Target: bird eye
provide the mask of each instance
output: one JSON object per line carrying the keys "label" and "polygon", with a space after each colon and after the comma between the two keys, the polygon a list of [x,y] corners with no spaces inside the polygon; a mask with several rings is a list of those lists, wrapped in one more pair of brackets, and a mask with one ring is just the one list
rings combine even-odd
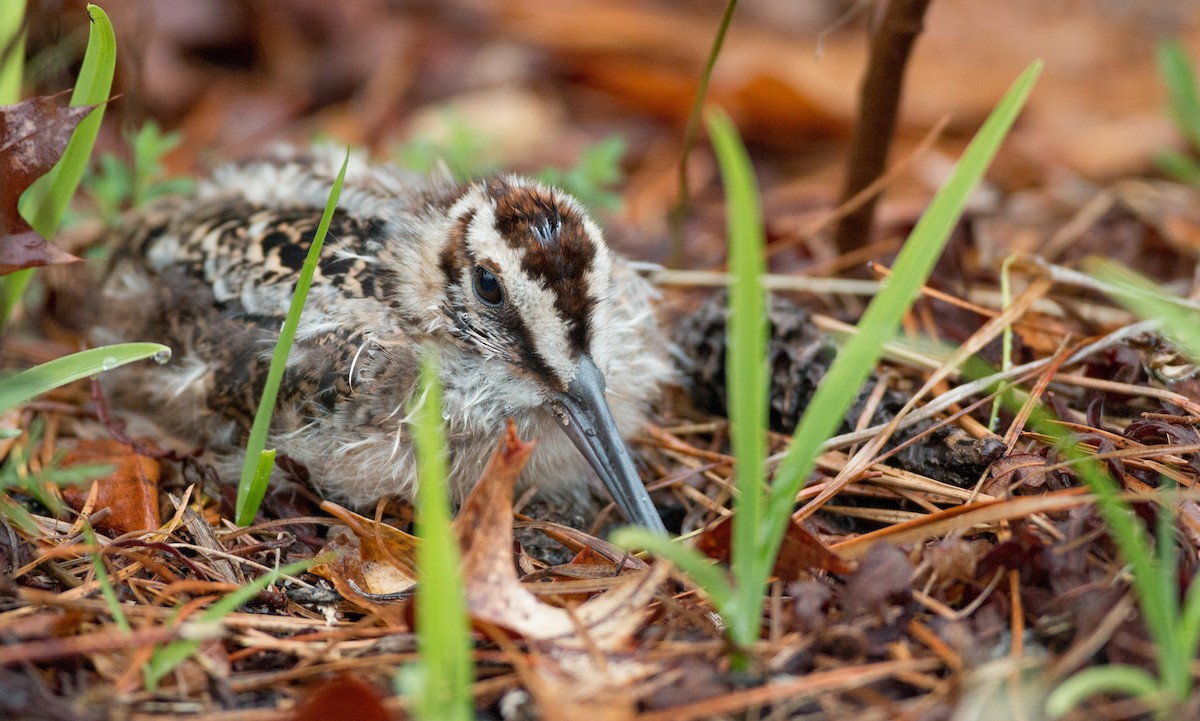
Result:
{"label": "bird eye", "polygon": [[476,296],[481,302],[488,306],[495,307],[499,306],[503,300],[503,290],[499,280],[494,273],[480,266],[475,267],[473,281],[473,289]]}

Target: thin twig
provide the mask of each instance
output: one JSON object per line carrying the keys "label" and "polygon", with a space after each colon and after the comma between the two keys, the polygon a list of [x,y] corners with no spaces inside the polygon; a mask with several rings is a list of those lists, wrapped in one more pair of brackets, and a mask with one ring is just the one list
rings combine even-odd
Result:
{"label": "thin twig", "polygon": [[679,167],[679,191],[676,205],[672,209],[669,216],[670,231],[669,265],[674,268],[681,267],[684,257],[684,245],[683,226],[687,211],[690,191],[687,174],[688,158],[698,135],[700,118],[712,73],[721,49],[738,0],[728,0],[698,85],[684,133],[682,152]]}

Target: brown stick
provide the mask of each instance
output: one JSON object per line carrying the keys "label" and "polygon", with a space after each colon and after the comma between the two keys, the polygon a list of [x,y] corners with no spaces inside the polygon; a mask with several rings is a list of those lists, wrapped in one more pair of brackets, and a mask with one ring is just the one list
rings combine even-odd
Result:
{"label": "brown stick", "polygon": [[676,269],[682,267],[685,251],[684,224],[688,210],[689,186],[687,174],[688,158],[697,138],[702,110],[715,63],[719,55],[738,0],[728,0],[702,72],[685,129],[678,174],[678,200],[669,213],[670,241],[668,267]]}
{"label": "brown stick", "polygon": [[[930,0],[888,0],[882,22],[872,37],[868,64],[860,90],[859,114],[853,137],[846,178],[839,202],[846,202],[873,182],[884,171],[894,133],[903,86],[904,73],[912,47],[923,28],[923,19]],[[869,244],[877,195],[842,219],[835,231],[835,243],[840,252],[844,253]]]}

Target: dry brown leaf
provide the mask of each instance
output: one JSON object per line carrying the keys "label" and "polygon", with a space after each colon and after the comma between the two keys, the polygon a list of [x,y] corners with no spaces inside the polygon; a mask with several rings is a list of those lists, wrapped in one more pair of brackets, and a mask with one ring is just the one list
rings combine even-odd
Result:
{"label": "dry brown leaf", "polygon": [[331,533],[331,539],[321,553],[334,553],[334,560],[314,567],[309,571],[330,581],[343,598],[369,611],[378,613],[392,623],[402,623],[406,608],[393,602],[406,597],[414,590],[417,580],[415,557],[419,539],[385,524],[379,523],[327,501],[320,505],[322,509],[346,523],[348,530]]}
{"label": "dry brown leaf", "polygon": [[[111,512],[97,520],[96,527],[120,534],[157,529],[161,524],[159,505],[158,483],[161,475],[161,465],[157,459],[133,451],[129,445],[115,440],[83,440],[64,457],[62,466],[67,467],[82,464],[111,464],[114,468],[109,475],[94,482],[98,489],[94,512],[108,508]],[[62,489],[62,497],[76,510],[83,508],[91,487],[67,486]]]}
{"label": "dry brown leaf", "polygon": [[394,718],[384,705],[381,695],[367,682],[345,674],[323,683],[312,690],[298,706],[290,718],[294,721],[389,721]]}
{"label": "dry brown leaf", "polygon": [[79,259],[47,243],[31,230],[18,211],[18,200],[30,184],[50,170],[63,154],[76,125],[97,106],[62,107],[57,96],[39,96],[12,105],[0,106],[0,275],[21,269],[58,263],[73,262]]}
{"label": "dry brown leaf", "polygon": [[[625,570],[642,570],[648,568],[648,564],[640,559],[605,541],[580,530],[548,521],[533,520],[519,523],[514,527],[538,530],[578,554],[587,554],[594,559],[606,561],[614,566],[623,562]],[[584,559],[572,562],[588,563]]]}
{"label": "dry brown leaf", "polygon": [[647,606],[667,574],[665,567],[652,568],[649,572],[637,575],[610,591],[579,606],[573,613],[542,603],[520,583],[512,557],[512,499],[517,479],[535,445],[520,441],[511,422],[480,480],[471,491],[454,522],[454,527],[463,549],[463,575],[470,615],[475,619],[516,632],[528,639],[550,642],[576,648],[594,644],[596,648],[611,651],[623,648],[643,621]]}
{"label": "dry brown leaf", "polygon": [[[792,521],[787,528],[772,574],[783,580],[791,581],[803,578],[816,569],[842,574],[849,573],[854,567],[799,523]],[[730,562],[732,525],[730,516],[719,520],[705,529],[697,540],[694,547],[714,559],[726,564]]]}

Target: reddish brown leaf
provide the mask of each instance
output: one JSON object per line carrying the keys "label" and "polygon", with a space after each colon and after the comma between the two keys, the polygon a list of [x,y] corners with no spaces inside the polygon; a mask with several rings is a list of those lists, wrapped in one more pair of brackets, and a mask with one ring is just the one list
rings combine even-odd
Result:
{"label": "reddish brown leaf", "polygon": [[0,235],[0,276],[28,268],[77,262],[81,259],[47,242],[32,230],[12,235]]}
{"label": "reddish brown leaf", "polygon": [[[813,570],[818,569],[841,574],[849,573],[854,567],[800,524],[793,521],[789,525],[772,573],[782,580],[789,581],[800,579]],[[697,540],[695,546],[699,551],[723,563],[729,563],[731,548],[731,517],[726,517],[706,528]]]}
{"label": "reddish brown leaf", "polygon": [[[158,498],[158,482],[162,471],[158,459],[136,453],[126,444],[113,440],[83,440],[63,460],[64,467],[82,464],[110,464],[115,468],[109,475],[94,482],[98,487],[97,499],[93,511],[109,508],[111,512],[97,521],[97,526],[119,534],[155,529],[161,525]],[[90,487],[63,487],[62,496],[76,511],[83,507],[90,493]]]}
{"label": "reddish brown leaf", "polygon": [[1045,484],[1047,461],[1042,455],[1027,453],[1012,453],[995,461],[990,468],[990,476],[986,481],[982,489],[984,493],[999,497],[1010,493],[1015,487],[1040,488]]}
{"label": "reddish brown leaf", "polygon": [[844,610],[851,617],[860,611],[882,613],[888,606],[904,604],[911,595],[914,568],[904,552],[894,546],[884,543],[878,543],[869,550],[862,560],[856,572],[849,578],[842,594]]}
{"label": "reddish brown leaf", "polygon": [[381,696],[371,685],[364,681],[350,676],[340,676],[318,686],[297,708],[291,720],[295,721],[390,721],[394,718],[384,705]]}
{"label": "reddish brown leaf", "polygon": [[19,198],[32,182],[49,171],[62,155],[76,127],[96,106],[63,107],[57,96],[42,96],[28,99],[14,105],[0,106],[0,273],[10,273],[24,268],[76,261],[75,257],[51,246],[30,230],[18,210]]}

